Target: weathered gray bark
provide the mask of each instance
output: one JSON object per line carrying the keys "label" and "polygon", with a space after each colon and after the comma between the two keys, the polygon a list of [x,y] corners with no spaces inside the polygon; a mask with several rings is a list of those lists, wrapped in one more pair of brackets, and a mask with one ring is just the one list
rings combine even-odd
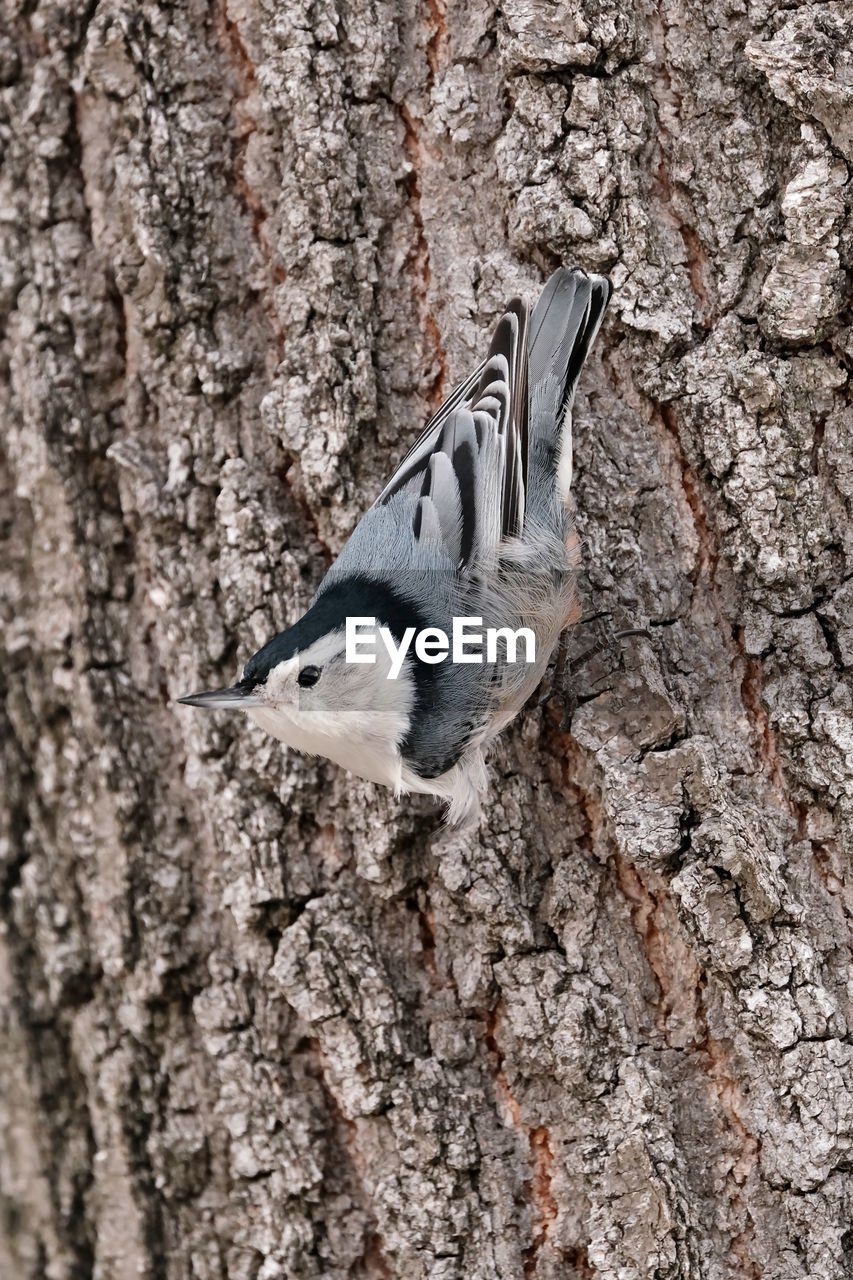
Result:
{"label": "weathered gray bark", "polygon": [[[150,0],[6,2],[0,53],[0,306],[2,310],[4,825],[0,856],[0,1276],[32,1280],[319,1277],[836,1279],[853,1274],[853,1053],[850,979],[853,607],[853,475],[845,267],[851,266],[852,25],[846,5],[677,0],[658,9],[621,0],[447,0],[237,1],[158,6]],[[239,660],[301,610],[353,523],[450,382],[467,369],[505,297],[535,285],[557,259],[610,272],[618,291],[578,406],[576,457],[585,609],[651,632],[577,669],[580,705],[565,733],[556,701],[530,708],[502,743],[480,838],[436,839],[437,812],[288,753],[245,722],[175,707],[176,694],[232,678]]]}

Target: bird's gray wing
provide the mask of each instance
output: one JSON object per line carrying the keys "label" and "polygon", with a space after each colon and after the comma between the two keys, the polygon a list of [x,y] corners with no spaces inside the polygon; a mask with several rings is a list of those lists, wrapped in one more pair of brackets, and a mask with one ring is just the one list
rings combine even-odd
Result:
{"label": "bird's gray wing", "polygon": [[434,448],[442,427],[449,416],[458,405],[468,401],[480,378],[485,362],[482,362],[464,381],[457,385],[448,397],[429,420],[424,429],[395,471],[377,500],[377,504],[384,503],[392,494],[400,489],[422,470],[424,463]]}
{"label": "bird's gray wing", "polygon": [[413,532],[417,543],[442,542],[460,571],[495,558],[501,539],[520,534],[524,521],[528,447],[527,306],[519,299],[513,299],[496,327],[486,360],[456,391],[435,417],[377,500],[377,506],[388,504],[398,495],[411,495]]}

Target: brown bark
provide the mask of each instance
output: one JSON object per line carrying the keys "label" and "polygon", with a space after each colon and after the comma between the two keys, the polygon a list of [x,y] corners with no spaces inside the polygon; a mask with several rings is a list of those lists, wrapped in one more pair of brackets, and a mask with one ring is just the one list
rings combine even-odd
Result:
{"label": "brown bark", "polygon": [[[662,8],[605,0],[336,4],[264,0],[6,3],[0,47],[0,312],[2,319],[4,814],[0,855],[0,1275],[29,1280],[275,1280],[289,1278],[841,1280],[853,1272],[853,1055],[850,984],[853,596],[849,269],[853,27],[846,5],[678,0]],[[506,297],[536,285],[558,259],[609,272],[617,292],[577,407],[576,450],[584,609],[648,631],[576,669],[578,707],[564,732],[557,700],[529,707],[502,743],[480,835],[449,840],[427,800],[401,799],[286,751],[242,720],[175,707],[179,693],[233,679],[239,661],[304,608],[330,560],[444,390],[468,368]]]}

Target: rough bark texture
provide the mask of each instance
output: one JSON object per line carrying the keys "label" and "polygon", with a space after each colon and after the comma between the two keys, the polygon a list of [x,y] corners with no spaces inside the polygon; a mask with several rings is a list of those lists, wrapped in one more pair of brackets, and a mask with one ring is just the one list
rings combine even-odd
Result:
{"label": "rough bark texture", "polygon": [[[853,21],[844,2],[776,6],[768,0],[505,0],[501,13],[486,0],[191,0],[178,6],[146,0],[6,2],[0,49],[0,295],[2,375],[4,810],[0,858],[0,1275],[18,1280],[283,1280],[291,1278],[839,1280],[853,1273],[853,1002],[850,983],[853,792],[853,469],[848,381],[853,345],[847,301],[853,149]],[[286,751],[242,720],[175,707],[175,695],[232,679],[239,661],[304,608],[333,554],[442,394],[469,366],[505,298],[537,284],[558,259],[611,273],[616,297],[577,407],[576,449],[584,608],[649,631],[574,668],[579,704],[565,732],[557,699],[529,708],[502,743],[480,836],[449,840],[428,801],[402,800]],[[571,642],[577,656],[595,640],[582,625]]]}

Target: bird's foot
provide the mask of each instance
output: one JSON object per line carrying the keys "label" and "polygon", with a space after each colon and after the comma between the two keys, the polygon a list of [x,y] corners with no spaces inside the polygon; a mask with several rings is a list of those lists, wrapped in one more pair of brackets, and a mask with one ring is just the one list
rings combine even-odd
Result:
{"label": "bird's foot", "polygon": [[[540,703],[558,695],[562,705],[561,729],[567,732],[578,707],[606,692],[613,674],[624,665],[623,641],[633,637],[652,638],[645,628],[614,628],[612,614],[607,610],[581,618],[575,628],[561,634],[555,661],[546,674]],[[578,652],[573,651],[579,638],[578,631],[583,624],[596,624],[594,643]],[[587,667],[587,680],[579,681],[576,674]]]}

